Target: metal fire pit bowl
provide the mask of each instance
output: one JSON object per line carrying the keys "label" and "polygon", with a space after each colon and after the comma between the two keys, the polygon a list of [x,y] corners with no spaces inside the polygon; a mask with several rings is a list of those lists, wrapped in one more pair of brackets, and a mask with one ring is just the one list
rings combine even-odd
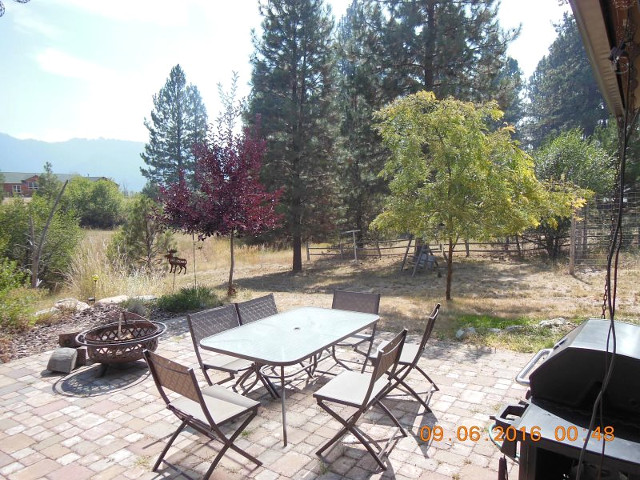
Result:
{"label": "metal fire pit bowl", "polygon": [[134,313],[123,312],[124,318],[122,322],[115,322],[88,330],[79,334],[76,338],[77,343],[87,346],[88,358],[97,363],[101,363],[105,368],[109,365],[127,363],[142,359],[144,349],[155,351],[158,345],[158,337],[163,334],[166,329],[166,325],[162,323],[148,320]]}

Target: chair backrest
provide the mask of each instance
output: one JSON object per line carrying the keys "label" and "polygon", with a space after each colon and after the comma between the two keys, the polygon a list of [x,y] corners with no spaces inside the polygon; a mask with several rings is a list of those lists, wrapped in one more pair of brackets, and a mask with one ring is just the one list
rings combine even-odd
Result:
{"label": "chair backrest", "polygon": [[146,349],[143,353],[155,382],[161,395],[167,404],[171,402],[169,398],[166,394],[165,389],[170,390],[194,401],[199,401],[199,387],[194,375],[192,382],[191,377],[193,370]]}
{"label": "chair backrest", "polygon": [[166,393],[165,389],[172,391],[195,402],[199,405],[210,425],[214,427],[214,421],[203,399],[201,391],[194,372],[192,368],[188,368],[180,364],[148,350],[144,350],[143,354],[159,392],[164,401],[177,416],[182,419],[190,417],[190,415],[183,412],[172,404],[172,401]]}
{"label": "chair backrest", "polygon": [[275,301],[273,293],[267,295],[243,302],[235,304],[239,318],[241,324],[247,324],[278,313],[277,307]]}
{"label": "chair backrest", "polygon": [[405,328],[391,341],[379,350],[377,357],[373,361],[373,370],[369,387],[363,404],[365,405],[369,402],[371,393],[375,384],[383,375],[388,374],[389,378],[393,376],[395,372],[407,334],[407,329]]}
{"label": "chair backrest", "polygon": [[422,354],[430,337],[434,327],[436,319],[437,319],[441,305],[437,303],[427,320],[427,323],[420,344],[418,351],[418,357]]}
{"label": "chair backrest", "polygon": [[336,309],[360,312],[364,313],[379,314],[380,294],[378,293],[368,293],[339,290],[335,290],[333,293],[332,309]]}
{"label": "chair backrest", "polygon": [[[438,316],[441,305],[437,303],[427,320],[425,328],[421,341],[414,357],[408,367],[404,369],[404,371],[400,373],[400,379],[403,380],[407,377],[410,372],[417,364],[425,350],[427,342],[429,339],[433,330],[436,320]],[[405,366],[404,362],[402,366]]]}
{"label": "chair backrest", "polygon": [[187,320],[193,341],[197,351],[200,341],[204,338],[210,336],[240,325],[238,314],[234,304],[230,304],[187,315]]}
{"label": "chair backrest", "polygon": [[187,315],[187,320],[196,356],[208,382],[211,383],[207,374],[200,351],[200,341],[204,338],[227,330],[231,328],[238,327],[240,324],[236,308],[234,304],[230,304]]}

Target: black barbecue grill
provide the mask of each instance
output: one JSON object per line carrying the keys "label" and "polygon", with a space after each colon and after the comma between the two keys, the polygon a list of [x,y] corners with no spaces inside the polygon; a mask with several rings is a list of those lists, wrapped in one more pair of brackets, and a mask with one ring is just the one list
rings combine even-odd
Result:
{"label": "black barbecue grill", "polygon": [[[519,457],[519,480],[575,480],[578,461],[588,430],[594,402],[601,388],[607,364],[611,357],[611,344],[607,352],[610,321],[602,319],[590,319],[569,333],[552,348],[538,352],[517,377],[517,381],[530,387],[527,399],[516,405],[508,405],[495,420],[503,435],[502,452],[513,459]],[[615,321],[616,339],[616,357],[614,370],[602,402],[602,418],[598,417],[583,459],[582,480],[600,479],[605,480],[640,480],[640,326]],[[601,468],[600,477],[596,476],[597,468]]]}

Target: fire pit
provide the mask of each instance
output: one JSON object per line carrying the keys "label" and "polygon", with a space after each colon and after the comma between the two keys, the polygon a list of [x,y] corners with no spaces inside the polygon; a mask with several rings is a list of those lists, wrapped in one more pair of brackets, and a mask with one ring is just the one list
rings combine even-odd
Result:
{"label": "fire pit", "polygon": [[103,365],[100,375],[104,375],[108,366],[114,364],[120,364],[137,361],[143,357],[142,353],[146,349],[153,351],[158,347],[158,338],[167,328],[163,323],[150,321],[139,315],[129,312],[123,312],[119,321],[91,329],[78,335],[76,339],[79,344],[87,346],[87,353],[90,360]]}

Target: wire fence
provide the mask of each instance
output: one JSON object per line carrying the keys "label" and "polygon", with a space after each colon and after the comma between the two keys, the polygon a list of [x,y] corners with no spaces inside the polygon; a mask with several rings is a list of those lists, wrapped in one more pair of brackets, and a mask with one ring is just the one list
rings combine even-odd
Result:
{"label": "wire fence", "polygon": [[[617,216],[618,206],[615,200],[611,198],[595,198],[581,209],[577,214],[572,225],[571,236],[572,242],[575,246],[574,262],[577,266],[600,268],[606,266],[607,256],[611,238],[613,220]],[[637,252],[640,247],[640,192],[627,192],[623,200],[622,235],[622,250],[629,252]]]}

